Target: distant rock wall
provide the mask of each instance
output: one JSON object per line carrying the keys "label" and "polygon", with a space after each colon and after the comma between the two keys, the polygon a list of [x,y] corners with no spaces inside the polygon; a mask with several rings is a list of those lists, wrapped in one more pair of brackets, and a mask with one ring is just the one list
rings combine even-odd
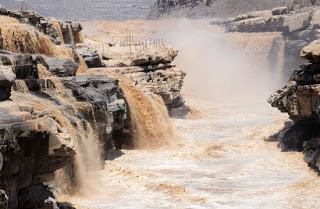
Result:
{"label": "distant rock wall", "polygon": [[[282,41],[275,40],[273,46],[280,49],[283,45],[282,66],[283,72],[288,75],[291,74],[292,70],[304,62],[299,55],[302,48],[306,46],[311,42],[320,38],[320,11],[319,7],[305,7],[300,4],[299,7],[292,6],[290,7],[278,7],[271,10],[257,11],[251,12],[227,19],[212,21],[211,24],[222,26],[226,28],[226,32],[231,33],[235,32],[246,33],[282,32]],[[271,57],[275,57],[270,53]]]}
{"label": "distant rock wall", "polygon": [[288,0],[282,1],[272,0],[268,1],[260,0],[253,1],[247,0],[218,0],[214,1],[210,0],[157,0],[147,18],[150,19],[155,19],[169,17],[176,17],[199,18],[214,17],[221,18],[230,17],[242,14],[251,11],[256,11],[270,9],[277,7],[290,5],[294,0]]}
{"label": "distant rock wall", "polygon": [[[76,21],[91,20],[100,20],[102,19],[112,21],[120,21],[138,19],[144,19],[151,9],[151,5],[156,1],[154,0],[134,0],[136,1],[128,0],[75,0],[61,1],[49,0],[41,1],[41,3],[37,0],[23,0],[28,5],[29,9],[35,11],[39,13],[43,16],[50,17],[55,17],[59,19],[67,20],[71,21],[78,20]],[[21,4],[21,0],[0,0],[0,4],[11,10],[17,10]]]}

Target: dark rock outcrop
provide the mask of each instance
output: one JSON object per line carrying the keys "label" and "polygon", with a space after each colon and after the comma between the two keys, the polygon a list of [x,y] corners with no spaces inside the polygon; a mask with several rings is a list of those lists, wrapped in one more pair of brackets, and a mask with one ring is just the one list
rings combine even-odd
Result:
{"label": "dark rock outcrop", "polygon": [[83,50],[78,50],[79,54],[83,57],[86,63],[89,68],[100,67],[105,67],[104,63],[103,65],[100,56],[96,51],[85,50],[81,49]]}
{"label": "dark rock outcrop", "polygon": [[74,62],[70,59],[60,59],[43,56],[44,63],[40,63],[44,65],[44,66],[48,66],[50,72],[55,75],[61,77],[73,76],[76,75],[77,69],[78,71],[79,64]]}
{"label": "dark rock outcrop", "polygon": [[268,102],[274,107],[278,108],[280,111],[288,113],[291,119],[295,121],[295,125],[288,130],[281,138],[281,147],[285,149],[294,149],[302,151],[304,152],[306,162],[312,167],[318,170],[320,169],[320,142],[319,137],[320,133],[319,129],[320,123],[320,100],[319,96],[320,90],[320,56],[319,52],[320,46],[320,41],[315,41],[301,51],[301,57],[308,60],[311,63],[301,65],[300,69],[296,70],[291,77],[288,84],[283,89],[278,91],[269,98]]}
{"label": "dark rock outcrop", "polygon": [[[51,58],[41,55],[19,54],[1,50],[0,57],[3,65],[0,70],[2,93],[1,91],[2,100],[8,100],[0,102],[0,165],[4,165],[0,171],[0,187],[6,191],[9,199],[8,208],[57,208],[59,204],[54,201],[54,195],[43,183],[53,181],[55,171],[68,165],[72,167],[76,151],[74,145],[75,136],[69,135],[70,131],[61,126],[61,120],[69,121],[75,130],[80,127],[75,121],[79,120],[84,124],[91,125],[105,150],[121,147],[123,143],[129,143],[130,133],[130,125],[127,113],[127,106],[118,84],[118,80],[97,75],[83,75],[75,76],[78,65],[70,60]],[[68,95],[63,100],[60,95]],[[3,198],[4,206],[7,200]],[[42,101],[48,105],[41,105]],[[123,140],[122,136],[128,137]],[[33,109],[35,104],[37,110]]]}
{"label": "dark rock outcrop", "polygon": [[13,72],[12,68],[11,67],[7,67],[1,66],[0,69],[0,101],[9,99],[9,98],[11,95],[11,88],[13,84],[16,77],[16,76]]}
{"label": "dark rock outcrop", "polygon": [[[50,118],[46,117],[41,117],[30,107],[20,106],[15,102],[10,101],[1,104],[0,138],[1,150],[1,154],[3,157],[3,166],[0,173],[1,184],[1,188],[5,188],[9,198],[9,208],[33,208],[27,207],[25,203],[36,197],[31,195],[30,191],[37,192],[32,190],[39,185],[42,185],[39,191],[39,195],[43,192],[53,195],[41,184],[52,180],[54,176],[53,172],[61,168],[70,162],[75,153],[75,150],[69,135],[61,127],[57,122]],[[37,199],[37,202],[41,202],[46,199]]]}

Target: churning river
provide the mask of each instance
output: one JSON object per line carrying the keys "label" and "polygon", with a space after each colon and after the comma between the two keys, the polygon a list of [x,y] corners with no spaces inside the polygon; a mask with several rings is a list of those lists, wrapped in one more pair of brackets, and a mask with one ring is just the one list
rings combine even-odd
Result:
{"label": "churning river", "polygon": [[[270,72],[262,67],[266,53],[270,46],[272,38],[279,34],[267,34],[248,37],[237,34],[225,36],[221,33],[217,34],[205,28],[200,28],[185,22],[180,24],[166,25],[167,31],[159,29],[163,37],[180,50],[176,64],[188,73],[184,89],[186,104],[193,112],[184,119],[171,118],[168,122],[172,124],[174,134],[169,140],[169,145],[154,149],[122,150],[114,153],[105,163],[104,170],[92,173],[86,178],[90,185],[78,195],[61,197],[60,199],[74,203],[81,208],[184,208],[271,208],[317,208],[320,204],[320,180],[316,173],[310,169],[304,161],[302,153],[294,152],[282,152],[277,146],[276,134],[291,123],[286,114],[270,107],[266,101],[269,95],[284,84],[278,69]],[[246,46],[239,50],[229,46],[235,43]],[[261,55],[262,61],[257,59],[257,55]]]}

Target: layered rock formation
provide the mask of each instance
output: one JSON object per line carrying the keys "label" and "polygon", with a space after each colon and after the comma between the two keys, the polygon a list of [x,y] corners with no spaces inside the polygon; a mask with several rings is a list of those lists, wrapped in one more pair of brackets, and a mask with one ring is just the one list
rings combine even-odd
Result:
{"label": "layered rock formation", "polygon": [[101,68],[89,68],[90,71],[107,73],[108,74],[121,74],[126,76],[132,80],[139,89],[142,89],[146,92],[151,92],[160,96],[161,96],[164,102],[167,106],[169,110],[182,107],[184,103],[180,93],[183,85],[183,81],[186,73],[172,64],[174,58],[178,55],[178,51],[170,46],[160,45],[153,46],[148,46],[140,50],[141,46],[137,47],[132,46],[131,52],[129,47],[114,47],[108,52],[103,52],[101,56],[101,62],[107,67]]}
{"label": "layered rock formation", "polygon": [[[126,131],[129,127],[126,104],[123,98],[117,79],[107,78],[103,76],[88,75],[74,76],[79,65],[67,59],[48,58],[42,55],[26,55],[3,51],[0,56],[2,60],[1,75],[1,92],[2,100],[8,100],[0,103],[1,114],[0,129],[1,136],[0,140],[3,159],[0,175],[1,188],[5,189],[9,198],[9,208],[47,208],[45,201],[49,198],[53,198],[52,193],[42,184],[53,180],[54,172],[68,164],[72,164],[75,153],[75,144],[77,140],[70,129],[77,129],[81,132],[85,130],[88,125],[94,129],[98,138],[107,150],[112,148],[115,144],[113,135],[117,132]],[[4,62],[7,55],[14,59],[14,65],[10,62]],[[88,124],[81,128],[80,123]],[[71,123],[67,127],[65,123]],[[59,80],[56,76],[62,77]]]}
{"label": "layered rock formation", "polygon": [[[69,44],[64,35],[64,22],[40,22],[44,20],[33,12],[23,16],[15,16],[9,11],[2,11],[8,17],[0,16],[1,43],[0,48],[0,186],[0,207],[12,209],[17,208],[73,208],[56,202],[52,191],[52,185],[67,192],[75,186],[81,188],[85,186],[86,173],[103,168],[103,160],[107,159],[109,150],[138,144],[142,147],[147,141],[142,140],[134,144],[133,139],[155,140],[149,143],[153,147],[171,130],[167,122],[168,113],[161,98],[170,109],[183,106],[183,101],[180,92],[185,74],[171,63],[179,52],[168,46],[148,46],[128,52],[129,47],[111,47],[120,50],[120,60],[118,52],[112,50],[104,53],[92,51],[77,46],[79,53],[72,47],[65,47],[61,42]],[[66,26],[69,32],[69,38],[79,33],[81,26],[75,22],[67,22]],[[108,76],[109,74],[124,79],[121,75],[126,75],[129,81],[125,86],[126,93],[120,86],[118,79]],[[60,183],[57,176],[61,175],[61,168],[64,175]],[[76,44],[76,39],[70,39],[71,45]],[[86,62],[89,67],[101,67],[87,69]],[[58,31],[60,39],[54,34]],[[133,102],[130,109],[128,101]],[[139,132],[145,132],[141,138]],[[51,31],[54,26],[57,31]],[[138,99],[142,101],[132,101]]]}
{"label": "layered rock formation", "polygon": [[195,18],[214,17],[221,18],[230,17],[242,14],[251,11],[256,11],[270,9],[281,6],[286,6],[294,1],[293,0],[279,1],[268,1],[258,0],[254,1],[246,0],[239,1],[235,0],[219,0],[215,1],[209,0],[189,0],[185,1],[179,0],[158,0],[154,5],[150,13],[147,17],[149,19],[155,19],[169,17],[180,17]]}
{"label": "layered rock formation", "polygon": [[[282,57],[285,57],[281,67],[285,74],[290,73],[293,68],[304,62],[299,55],[302,48],[306,46],[311,42],[320,38],[320,11],[318,7],[306,7],[300,4],[296,4],[295,6],[291,5],[290,7],[278,7],[271,10],[257,11],[247,13],[229,19],[212,21],[211,24],[224,26],[228,33],[240,32],[241,33],[253,33],[276,32],[282,33],[282,36],[274,40],[272,48],[282,52]],[[270,54],[270,63],[279,58],[273,55],[275,51],[271,49]]]}
{"label": "layered rock formation", "polygon": [[73,21],[61,21],[54,19],[50,18],[46,18],[33,11],[27,10],[22,10],[18,11],[14,10],[8,10],[0,5],[0,15],[12,17],[20,21],[18,22],[29,24],[35,27],[40,31],[51,38],[52,42],[59,44],[63,43],[64,44],[68,44],[73,45],[77,43],[81,42],[81,35],[79,34],[82,29],[81,25],[77,22]]}
{"label": "layered rock formation", "polygon": [[278,91],[270,97],[268,101],[272,106],[278,108],[280,111],[288,113],[291,119],[295,121],[295,125],[282,134],[280,145],[285,149],[297,149],[305,154],[305,160],[310,166],[319,170],[320,168],[320,157],[319,122],[320,102],[319,98],[320,86],[320,41],[315,41],[303,49],[301,53],[302,58],[309,60],[308,64],[301,65],[300,69],[295,70],[288,83],[283,89]]}
{"label": "layered rock formation", "polygon": [[[120,146],[129,139],[123,140],[119,136],[130,136],[130,126],[127,106],[120,88],[117,79],[107,78],[103,75],[76,75],[77,71],[86,69],[83,58],[73,49],[54,45],[57,41],[50,41],[49,37],[50,33],[44,34],[40,32],[50,24],[41,22],[42,18],[34,15],[29,16],[15,16],[15,19],[9,17],[14,13],[6,11],[7,17],[0,16],[1,41],[0,48],[0,168],[0,186],[2,190],[0,204],[2,208],[58,208],[59,204],[55,202],[54,196],[46,184],[53,181],[56,171],[63,168],[67,165],[70,169],[69,174],[71,178],[78,179],[77,175],[82,175],[85,170],[90,168],[86,163],[81,167],[75,162],[91,160],[90,156],[96,156],[95,161],[103,157],[103,151],[98,149],[93,150],[97,155],[88,152],[82,145],[90,142],[92,147],[103,147],[104,151]],[[70,31],[76,29],[77,34],[81,28],[79,24],[70,22]],[[30,26],[18,22],[30,23]],[[73,184],[78,184],[77,180]]]}

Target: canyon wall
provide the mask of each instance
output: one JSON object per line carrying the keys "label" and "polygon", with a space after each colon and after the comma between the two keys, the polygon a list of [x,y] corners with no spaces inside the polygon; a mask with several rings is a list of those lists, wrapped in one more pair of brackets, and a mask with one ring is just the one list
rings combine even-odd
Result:
{"label": "canyon wall", "polygon": [[133,1],[127,0],[78,0],[58,1],[50,0],[42,1],[40,5],[38,0],[23,0],[25,1],[15,0],[10,1],[4,0],[0,0],[0,4],[11,10],[18,10],[21,6],[22,1],[28,9],[35,11],[39,13],[43,16],[51,17],[55,17],[59,19],[70,20],[99,20],[103,19],[111,21],[119,21],[137,19],[144,19],[150,10],[151,6],[155,1],[153,0],[137,0]]}
{"label": "canyon wall", "polygon": [[286,6],[294,1],[291,0],[281,1],[272,0],[272,1],[255,0],[257,1],[244,0],[240,1],[234,0],[220,0],[216,1],[208,0],[157,0],[147,18],[150,19],[154,19],[170,17],[189,18],[199,18],[214,17],[221,18],[230,17],[242,14],[250,11],[254,11],[270,9],[281,6]]}
{"label": "canyon wall", "polygon": [[303,151],[305,161],[313,168],[320,170],[320,161],[319,120],[319,90],[320,84],[319,80],[320,64],[320,58],[319,53],[320,45],[320,41],[314,41],[301,51],[301,57],[308,60],[309,63],[301,65],[300,68],[294,71],[287,85],[283,89],[279,90],[269,98],[269,102],[272,106],[277,108],[282,112],[286,112],[295,123],[293,126],[283,132],[279,135],[280,141],[280,146],[285,150],[294,150]]}
{"label": "canyon wall", "polygon": [[116,51],[120,49],[121,53],[111,51],[100,53],[87,47],[77,39],[82,28],[79,23],[44,18],[31,11],[10,11],[2,9],[0,20],[0,159],[0,207],[5,208],[42,208],[75,208],[69,204],[55,202],[55,195],[59,195],[80,192],[91,187],[87,182],[89,173],[102,169],[105,160],[109,159],[115,149],[126,148],[155,148],[168,142],[172,133],[167,110],[183,107],[184,102],[180,94],[185,73],[171,64],[178,53],[176,49],[164,45],[136,47],[134,51],[127,47],[109,46]]}
{"label": "canyon wall", "polygon": [[[319,17],[320,11],[318,7],[306,7],[299,4],[299,6],[283,7],[278,7],[271,10],[257,11],[247,13],[231,18],[215,20],[210,23],[213,25],[218,25],[224,27],[227,33],[238,33],[242,34],[259,33],[263,34],[265,33],[274,32],[281,33],[280,37],[275,38],[272,44],[272,48],[268,57],[270,63],[278,63],[280,62],[284,77],[289,76],[296,67],[297,66],[304,63],[303,59],[301,59],[299,55],[302,48],[306,46],[311,42],[320,38],[319,33],[320,25],[320,21]],[[274,70],[273,64],[269,70]],[[282,54],[278,55],[280,51]]]}

